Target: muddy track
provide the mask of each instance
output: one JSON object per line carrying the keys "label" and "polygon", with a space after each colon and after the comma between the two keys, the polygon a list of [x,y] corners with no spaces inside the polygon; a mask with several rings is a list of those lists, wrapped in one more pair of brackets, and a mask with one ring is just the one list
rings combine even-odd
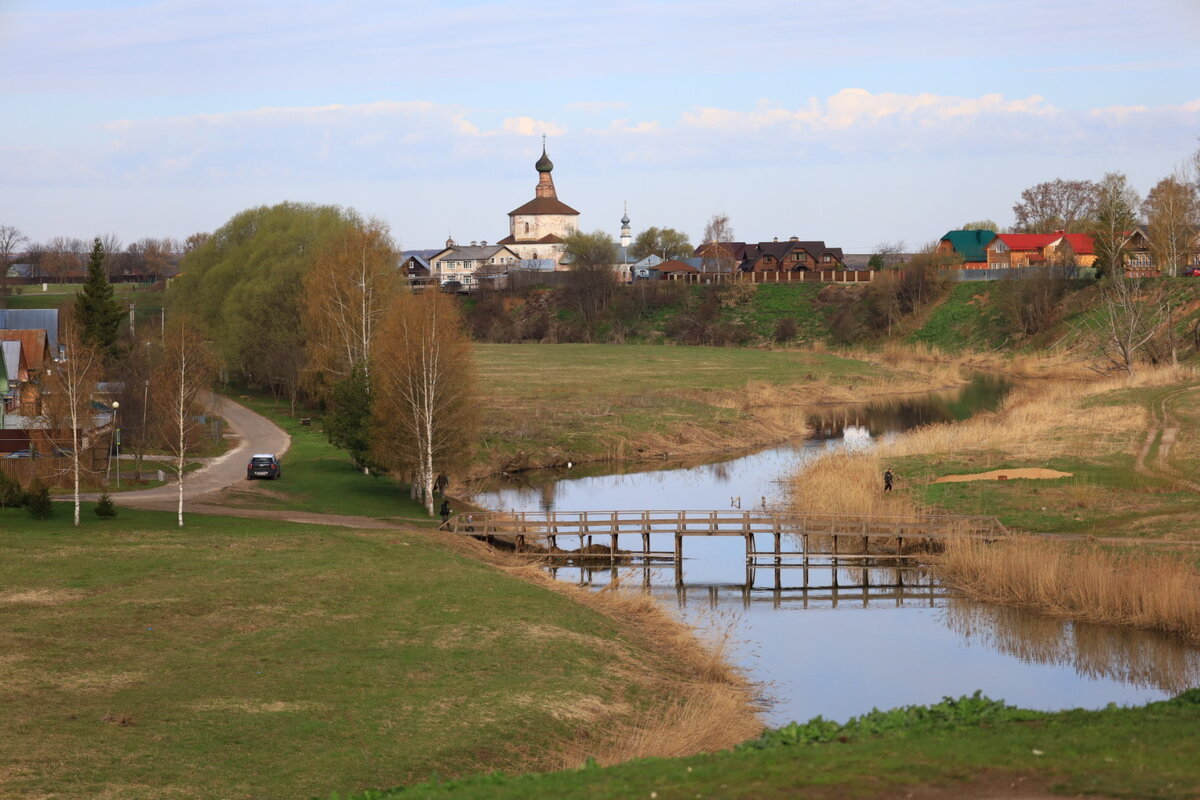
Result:
{"label": "muddy track", "polygon": [[1190,480],[1170,464],[1170,453],[1178,439],[1181,428],[1180,422],[1171,414],[1171,405],[1184,395],[1196,391],[1197,387],[1187,387],[1174,390],[1164,395],[1157,405],[1150,408],[1151,424],[1145,434],[1134,464],[1135,471],[1144,476],[1164,481],[1195,492],[1200,492],[1200,483]]}

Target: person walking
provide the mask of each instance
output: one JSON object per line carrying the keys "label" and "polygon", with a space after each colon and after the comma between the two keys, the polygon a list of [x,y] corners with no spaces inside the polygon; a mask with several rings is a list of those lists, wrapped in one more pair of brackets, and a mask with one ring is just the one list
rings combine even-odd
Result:
{"label": "person walking", "polygon": [[451,508],[448,499],[443,499],[440,509],[440,513],[442,520],[442,526],[443,530],[446,526],[451,513]]}
{"label": "person walking", "polygon": [[893,472],[889,467],[884,474],[884,491],[893,491]]}

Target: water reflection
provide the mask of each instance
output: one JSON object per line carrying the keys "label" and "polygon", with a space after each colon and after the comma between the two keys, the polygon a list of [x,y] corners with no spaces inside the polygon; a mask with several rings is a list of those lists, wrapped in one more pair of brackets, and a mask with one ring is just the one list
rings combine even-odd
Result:
{"label": "water reflection", "polygon": [[1027,662],[1069,666],[1082,676],[1115,680],[1138,687],[1151,688],[1174,694],[1200,684],[1200,652],[1173,638],[1148,632],[1085,623],[1058,620],[1020,608],[984,605],[958,599],[945,606],[945,625],[969,642],[978,642]]}

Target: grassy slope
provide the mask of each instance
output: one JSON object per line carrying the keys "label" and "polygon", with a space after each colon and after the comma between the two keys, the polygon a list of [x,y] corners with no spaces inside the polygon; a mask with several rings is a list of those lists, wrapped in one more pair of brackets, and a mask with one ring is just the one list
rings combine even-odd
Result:
{"label": "grassy slope", "polygon": [[865,362],[815,353],[659,345],[489,344],[476,346],[483,395],[486,399],[483,448],[501,460],[519,452],[539,454],[557,452],[576,461],[616,454],[628,445],[628,456],[651,435],[669,443],[671,437],[701,428],[718,436],[726,429],[732,443],[739,423],[747,418],[743,412],[710,404],[706,392],[734,392],[754,383],[781,385],[818,382],[846,385],[887,375],[887,370]]}
{"label": "grassy slope", "polygon": [[123,511],[116,520],[100,521],[88,512],[79,531],[62,518],[34,523],[24,511],[0,511],[0,745],[0,796],[212,797],[237,798],[305,797],[338,787],[353,790],[541,762],[582,723],[568,711],[587,707],[598,717],[619,702],[638,708],[648,699],[634,673],[654,659],[607,618],[564,597],[447,550],[424,534],[348,530],[193,515],[181,531],[165,513]]}
{"label": "grassy slope", "polygon": [[926,344],[951,352],[974,349],[990,349],[1003,345],[1006,337],[996,327],[995,292],[998,282],[962,282],[955,284],[949,293],[928,314],[922,326],[907,338],[911,341]]}
{"label": "grassy slope", "polygon": [[634,797],[681,798],[904,797],[923,784],[944,787],[935,797],[1011,796],[1013,786],[1022,786],[1031,796],[1043,787],[1070,794],[1095,793],[1110,797],[1151,798],[1193,798],[1200,792],[1200,762],[1195,757],[1195,733],[1200,727],[1200,690],[1175,700],[1134,709],[1013,714],[1019,718],[966,726],[918,719],[874,735],[849,732],[830,743],[741,750],[674,760],[642,760],[607,768],[511,777],[489,776],[459,782],[426,784],[391,793],[372,795],[372,800],[419,798],[617,798]]}

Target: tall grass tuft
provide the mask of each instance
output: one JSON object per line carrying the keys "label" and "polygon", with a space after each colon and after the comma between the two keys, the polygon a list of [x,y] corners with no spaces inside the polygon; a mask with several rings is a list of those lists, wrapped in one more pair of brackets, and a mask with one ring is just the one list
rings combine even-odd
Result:
{"label": "tall grass tuft", "polygon": [[1200,572],[1185,561],[1167,556],[1105,550],[1092,545],[1059,542],[1035,537],[1017,537],[989,544],[978,540],[951,540],[941,554],[934,557],[934,570],[947,584],[963,594],[984,601],[1030,607],[1063,618],[1136,627],[1178,635],[1200,643]]}

